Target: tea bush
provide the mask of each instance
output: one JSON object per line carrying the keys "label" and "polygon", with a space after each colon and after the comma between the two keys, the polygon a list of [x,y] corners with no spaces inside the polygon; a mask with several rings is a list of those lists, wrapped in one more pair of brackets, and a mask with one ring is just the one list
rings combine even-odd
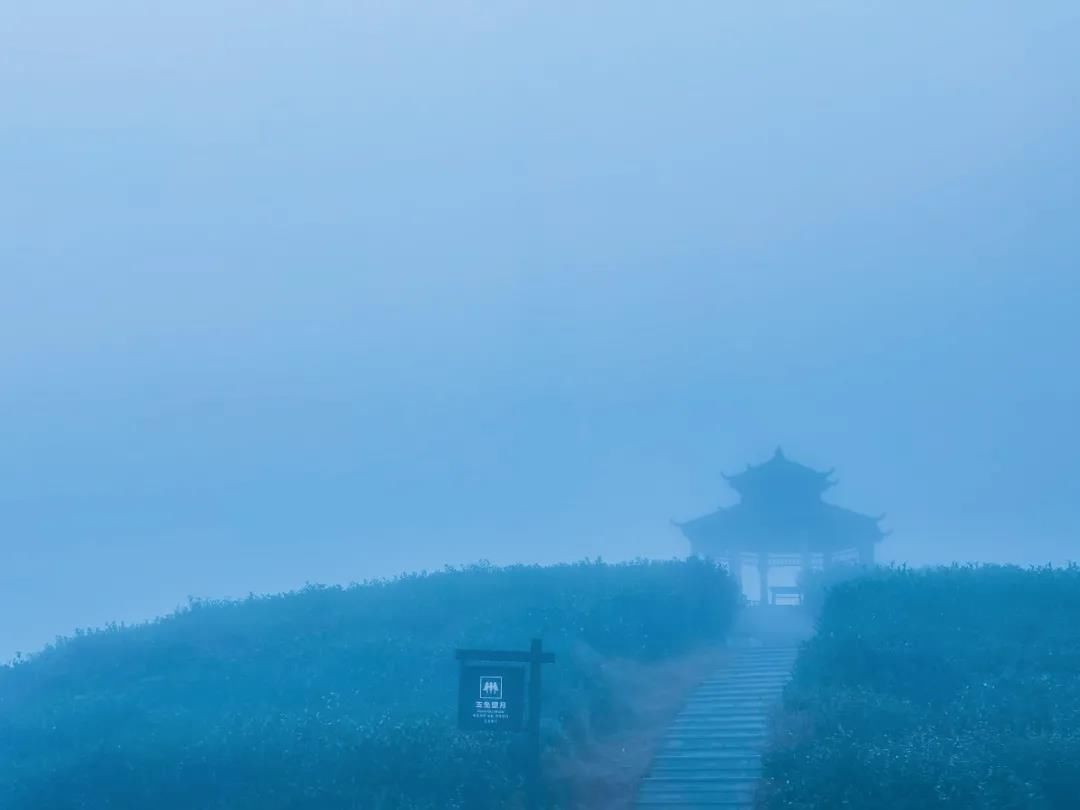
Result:
{"label": "tea bush", "polygon": [[1080,797],[1080,568],[955,567],[929,570],[884,569],[830,587],[820,615],[817,634],[801,651],[765,767],[765,781],[759,803],[765,808],[921,808],[939,806],[974,808],[1074,808]]}
{"label": "tea bush", "polygon": [[865,575],[875,570],[875,567],[854,563],[833,564],[828,570],[814,569],[801,572],[798,578],[798,583],[803,593],[802,604],[815,619],[820,616],[829,592],[833,587],[842,583]]}
{"label": "tea bush", "polygon": [[726,634],[736,606],[735,588],[724,572],[710,563],[694,559],[683,561],[498,568],[486,565],[345,587],[310,587],[300,592],[225,602],[196,601],[174,615],[143,625],[79,633],[26,660],[0,669],[0,806],[7,810],[181,810],[278,810],[514,808],[521,802],[520,742],[517,737],[459,733],[455,728],[456,678],[455,647],[527,648],[530,637],[542,636],[559,661],[545,669],[545,743],[550,749],[571,744],[582,727],[617,730],[629,712],[607,683],[601,663],[609,656],[649,662],[677,655]]}

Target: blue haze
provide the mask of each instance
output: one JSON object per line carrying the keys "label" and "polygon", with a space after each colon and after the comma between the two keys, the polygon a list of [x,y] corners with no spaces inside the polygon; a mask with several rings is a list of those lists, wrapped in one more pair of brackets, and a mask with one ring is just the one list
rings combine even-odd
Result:
{"label": "blue haze", "polygon": [[719,475],[766,458],[779,443],[797,461],[838,471],[831,499],[865,513],[887,512],[886,560],[1061,562],[1078,556],[1080,310],[1080,7],[1075,3],[556,3],[476,2],[417,4],[330,2],[37,0],[0,9],[0,660],[81,626],[154,617],[194,596],[235,596],[490,558],[494,562],[671,556],[687,549],[668,519],[693,517],[732,499]]}

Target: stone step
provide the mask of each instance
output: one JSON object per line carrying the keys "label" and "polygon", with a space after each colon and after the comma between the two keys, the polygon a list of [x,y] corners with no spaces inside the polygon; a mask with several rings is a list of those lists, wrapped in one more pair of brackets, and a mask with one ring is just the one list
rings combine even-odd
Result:
{"label": "stone step", "polygon": [[[737,782],[743,784],[756,785],[761,776],[761,769],[749,770],[736,771],[717,772],[717,775],[727,777],[732,783]],[[687,771],[675,770],[663,770],[653,772],[650,777],[656,779],[678,779],[694,775]],[[643,780],[641,791],[644,791],[644,786],[645,782]]]}
{"label": "stone step", "polygon": [[693,789],[705,790],[714,788],[721,789],[744,789],[753,787],[753,783],[742,779],[734,778],[724,775],[681,775],[672,777],[649,776],[641,781],[644,789],[665,788],[671,785],[687,786]]}
{"label": "stone step", "polygon": [[700,707],[688,708],[675,719],[706,717],[755,717],[767,719],[771,716],[772,708],[772,703],[768,701],[760,701],[752,703],[734,703],[726,701],[719,701],[712,704],[705,704]]}
{"label": "stone step", "polygon": [[727,749],[734,750],[760,750],[767,737],[765,733],[758,734],[701,734],[670,739],[666,739],[661,742],[658,751],[663,752],[675,751]]}
{"label": "stone step", "polygon": [[671,738],[682,737],[688,735],[738,734],[765,734],[768,729],[767,723],[715,723],[707,722],[693,722],[681,723],[671,728],[667,736]]}
{"label": "stone step", "polygon": [[640,795],[644,799],[658,799],[662,798],[673,803],[690,800],[700,803],[728,800],[752,801],[757,786],[752,782],[738,785],[698,785],[687,782],[674,782],[668,785],[658,786],[650,786],[643,789]]}
{"label": "stone step", "polygon": [[773,707],[781,698],[796,656],[794,647],[741,649],[730,658],[722,672],[704,681],[694,692],[672,723],[654,755],[649,774],[642,780],[636,805],[641,810],[667,808],[674,810],[717,810],[728,807],[746,810],[752,806],[761,771],[761,756],[769,731],[769,717]]}
{"label": "stone step", "polygon": [[670,779],[647,779],[643,780],[640,792],[641,797],[676,794],[682,796],[696,796],[700,799],[706,797],[738,798],[751,799],[756,789],[756,780],[727,781],[719,780],[695,780],[681,777]]}
{"label": "stone step", "polygon": [[661,759],[667,757],[682,757],[689,756],[700,757],[704,763],[711,756],[729,756],[743,760],[760,762],[760,749],[754,745],[746,746],[733,746],[725,748],[709,747],[702,748],[686,747],[678,747],[656,750],[655,759]]}
{"label": "stone step", "polygon": [[791,666],[796,660],[794,656],[784,656],[786,657],[763,658],[734,658],[729,661],[728,671],[754,671],[766,669],[779,669],[787,666]]}
{"label": "stone step", "polygon": [[726,684],[710,687],[702,687],[695,694],[691,701],[705,697],[730,696],[749,696],[762,695],[774,697],[783,693],[785,684],[765,685]]}
{"label": "stone step", "polygon": [[753,800],[756,787],[753,783],[736,786],[697,786],[691,783],[677,783],[663,787],[644,789],[640,795],[642,800],[665,801],[669,807],[687,803],[692,803],[708,805],[718,802],[740,802],[748,803]]}
{"label": "stone step", "polygon": [[699,727],[721,729],[730,729],[751,728],[757,730],[765,730],[769,724],[765,716],[729,716],[719,712],[718,715],[710,715],[706,714],[685,716],[674,719],[668,730],[669,736],[684,735],[690,727]]}
{"label": "stone step", "polygon": [[699,711],[685,711],[676,716],[674,723],[698,722],[705,721],[716,723],[755,723],[764,725],[768,719],[768,714],[765,710],[757,711],[744,709],[722,708],[715,707]]}
{"label": "stone step", "polygon": [[742,648],[731,651],[731,660],[736,661],[757,660],[777,658],[782,659],[792,659],[798,655],[798,649],[788,646],[777,646],[773,647]]}
{"label": "stone step", "polygon": [[776,659],[765,661],[753,661],[731,662],[728,669],[724,674],[735,672],[744,673],[775,672],[792,667],[794,663],[794,659]]}
{"label": "stone step", "polygon": [[770,684],[748,684],[730,683],[699,687],[688,702],[705,697],[712,697],[722,695],[745,695],[764,694],[770,696],[781,695],[788,682]]}
{"label": "stone step", "polygon": [[743,738],[723,740],[710,739],[706,740],[689,740],[672,743],[661,743],[656,750],[656,754],[691,753],[701,753],[722,751],[745,754],[759,752],[766,738]]}
{"label": "stone step", "polygon": [[690,726],[671,730],[662,740],[669,742],[684,741],[703,738],[729,739],[736,738],[759,738],[768,736],[768,728],[764,726]]}
{"label": "stone step", "polygon": [[705,698],[723,696],[741,696],[752,697],[756,695],[762,695],[770,697],[782,695],[785,684],[754,685],[740,684],[727,684],[705,687],[701,687],[688,702]]}
{"label": "stone step", "polygon": [[743,751],[737,750],[691,751],[661,753],[654,757],[653,762],[661,765],[679,763],[698,763],[703,767],[710,763],[720,763],[733,766],[751,764],[760,762],[760,752],[748,749]]}
{"label": "stone step", "polygon": [[639,799],[636,806],[642,808],[676,808],[680,810],[747,810],[753,804],[741,799],[733,799],[715,800],[704,803],[696,799],[687,797],[681,799],[673,800],[669,798],[649,799]]}
{"label": "stone step", "polygon": [[761,762],[759,757],[724,757],[715,755],[705,756],[705,752],[697,752],[704,755],[691,757],[674,757],[670,755],[659,757],[654,761],[650,775],[657,775],[660,771],[673,772],[695,771],[705,773],[727,774],[733,773],[756,772],[760,770]]}
{"label": "stone step", "polygon": [[665,735],[665,739],[686,739],[699,736],[732,735],[744,734],[757,736],[765,734],[768,728],[767,724],[758,724],[750,726],[732,724],[715,723],[704,725],[698,725],[694,727],[679,726],[670,728]]}
{"label": "stone step", "polygon": [[640,799],[635,806],[643,808],[677,808],[681,810],[746,810],[752,806],[752,802],[741,798],[721,799],[716,799],[709,801],[704,801],[691,797],[681,797],[676,799],[662,797],[657,799]]}
{"label": "stone step", "polygon": [[691,776],[704,773],[727,778],[756,780],[762,771],[760,763],[754,766],[742,766],[734,767],[722,762],[715,762],[702,764],[698,763],[676,766],[654,766],[648,776],[659,778],[673,778],[681,776]]}

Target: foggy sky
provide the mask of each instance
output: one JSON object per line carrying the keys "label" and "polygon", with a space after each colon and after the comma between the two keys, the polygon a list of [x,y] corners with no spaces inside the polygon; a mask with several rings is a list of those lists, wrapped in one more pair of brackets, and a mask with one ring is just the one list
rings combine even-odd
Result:
{"label": "foggy sky", "polygon": [[918,563],[978,559],[1044,563],[1078,557],[1080,218],[1080,8],[1074,3],[645,3],[434,3],[38,0],[0,9],[0,661],[77,627],[158,616],[186,600],[352,580],[487,558],[495,562],[685,555],[687,545],[669,524],[734,501],[719,475],[768,458],[776,446],[808,465],[838,470],[831,501],[887,518],[882,557]]}

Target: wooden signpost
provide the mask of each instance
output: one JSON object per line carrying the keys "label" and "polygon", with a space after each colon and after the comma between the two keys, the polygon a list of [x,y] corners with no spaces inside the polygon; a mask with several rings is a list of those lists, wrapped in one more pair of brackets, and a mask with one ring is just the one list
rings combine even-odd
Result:
{"label": "wooden signpost", "polygon": [[528,770],[526,782],[528,807],[534,810],[540,807],[542,788],[540,757],[540,724],[542,696],[542,665],[555,662],[555,654],[543,652],[542,639],[533,639],[529,651],[458,649],[455,657],[460,663],[459,698],[458,712],[459,726],[462,730],[526,731],[528,738]]}

